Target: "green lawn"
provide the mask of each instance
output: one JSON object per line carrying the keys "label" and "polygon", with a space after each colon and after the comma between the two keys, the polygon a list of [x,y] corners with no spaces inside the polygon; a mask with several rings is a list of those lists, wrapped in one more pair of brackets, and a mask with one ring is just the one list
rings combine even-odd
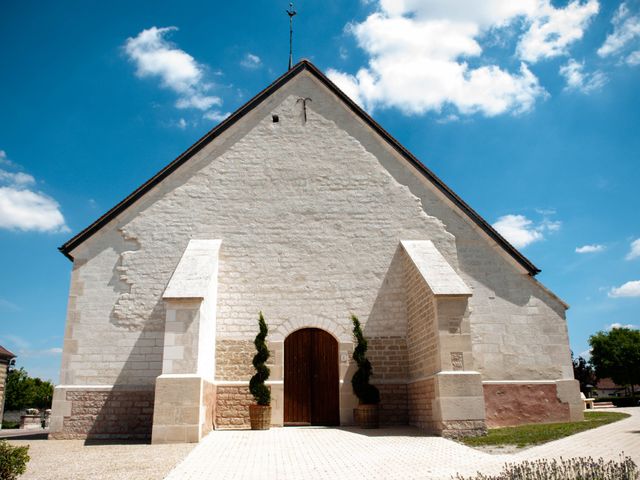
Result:
{"label": "green lawn", "polygon": [[469,446],[492,446],[513,445],[520,447],[535,445],[544,443],[607,424],[629,417],[629,414],[613,412],[585,412],[585,421],[579,422],[540,424],[532,424],[513,427],[490,429],[487,435],[482,437],[463,437],[462,442]]}

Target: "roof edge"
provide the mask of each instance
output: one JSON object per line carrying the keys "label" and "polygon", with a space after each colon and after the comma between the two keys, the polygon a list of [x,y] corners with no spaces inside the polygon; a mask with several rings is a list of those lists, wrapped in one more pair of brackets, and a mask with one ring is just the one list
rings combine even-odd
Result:
{"label": "roof edge", "polygon": [[70,252],[99,230],[135,202],[218,136],[255,108],[273,93],[302,71],[308,70],[323,84],[341,100],[396,151],[407,160],[443,194],[467,215],[482,230],[505,250],[519,264],[532,276],[542,271],[512,245],[472,208],[454,192],[436,175],[403,146],[313,64],[307,59],[303,59],[202,137],[190,147],[146,182],[141,185],[123,200],[83,230],[59,247],[59,251],[73,262],[73,257]]}
{"label": "roof edge", "polygon": [[10,360],[14,358],[17,358],[17,356],[7,349],[1,346],[0,347],[0,358],[8,359]]}
{"label": "roof edge", "polygon": [[306,69],[310,64],[307,60],[303,60],[286,72],[242,106],[204,135],[191,146],[147,181],[137,188],[120,202],[88,226],[58,248],[59,251],[72,261],[74,260],[70,252],[99,230],[136,201],[198,152],[210,142],[229,128],[237,121],[256,107],[274,91],[278,89],[301,71]]}

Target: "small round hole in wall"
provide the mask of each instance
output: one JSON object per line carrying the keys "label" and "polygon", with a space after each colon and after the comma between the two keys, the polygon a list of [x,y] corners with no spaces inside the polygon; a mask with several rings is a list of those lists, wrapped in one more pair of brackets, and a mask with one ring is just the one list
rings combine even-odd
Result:
{"label": "small round hole in wall", "polygon": [[273,113],[272,118],[273,123],[278,123],[279,121],[279,116],[275,114],[274,115]]}

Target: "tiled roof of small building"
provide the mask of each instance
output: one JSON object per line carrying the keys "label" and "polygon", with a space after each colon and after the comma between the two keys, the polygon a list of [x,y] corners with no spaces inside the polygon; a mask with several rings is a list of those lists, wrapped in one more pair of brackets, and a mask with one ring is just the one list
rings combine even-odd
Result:
{"label": "tiled roof of small building", "polygon": [[7,359],[11,359],[16,357],[16,355],[11,352],[0,345],[0,358]]}

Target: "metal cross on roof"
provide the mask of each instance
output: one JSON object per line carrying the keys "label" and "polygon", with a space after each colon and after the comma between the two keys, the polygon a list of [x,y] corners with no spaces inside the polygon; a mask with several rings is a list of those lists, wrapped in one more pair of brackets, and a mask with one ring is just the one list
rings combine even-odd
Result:
{"label": "metal cross on roof", "polygon": [[298,13],[294,10],[293,5],[293,3],[289,3],[289,9],[285,11],[288,14],[290,22],[289,21],[290,31],[290,48],[289,55],[288,69],[289,71],[292,67],[292,56],[293,34],[293,30],[292,25],[293,17]]}

